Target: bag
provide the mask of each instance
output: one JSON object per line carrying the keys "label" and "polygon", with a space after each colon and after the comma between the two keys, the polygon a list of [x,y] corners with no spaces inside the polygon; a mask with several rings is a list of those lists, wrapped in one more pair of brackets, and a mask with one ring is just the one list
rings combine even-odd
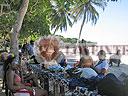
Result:
{"label": "bag", "polygon": [[106,75],[98,84],[98,86],[97,84],[99,94],[103,95],[112,96],[126,96],[123,94],[125,94],[124,90],[123,86],[124,88],[123,82],[120,81],[114,74],[110,73]]}

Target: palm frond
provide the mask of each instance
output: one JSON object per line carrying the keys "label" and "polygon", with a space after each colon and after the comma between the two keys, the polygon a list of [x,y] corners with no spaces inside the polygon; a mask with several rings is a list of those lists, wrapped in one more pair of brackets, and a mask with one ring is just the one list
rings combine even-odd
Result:
{"label": "palm frond", "polygon": [[70,27],[72,27],[73,24],[70,18],[70,17],[67,16],[67,21]]}
{"label": "palm frond", "polygon": [[104,0],[91,0],[91,3],[96,6],[102,8],[104,10],[107,5],[107,2]]}

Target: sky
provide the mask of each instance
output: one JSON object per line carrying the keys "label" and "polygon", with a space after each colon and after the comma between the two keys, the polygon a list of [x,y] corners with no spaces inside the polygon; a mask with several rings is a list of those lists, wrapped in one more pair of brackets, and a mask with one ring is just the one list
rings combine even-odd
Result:
{"label": "sky", "polygon": [[[97,25],[93,25],[89,23],[85,24],[82,32],[81,39],[83,38],[84,39],[88,41],[90,41],[97,42],[99,46],[100,45],[128,45],[128,0],[120,0],[117,2],[110,2],[107,6],[104,11],[100,11],[99,14],[99,18],[96,24]],[[68,27],[68,30],[65,32],[59,32],[61,31],[56,32],[56,35],[61,35],[65,37],[74,38],[72,37],[78,38],[78,36],[81,24],[81,20],[74,24],[72,28]]]}

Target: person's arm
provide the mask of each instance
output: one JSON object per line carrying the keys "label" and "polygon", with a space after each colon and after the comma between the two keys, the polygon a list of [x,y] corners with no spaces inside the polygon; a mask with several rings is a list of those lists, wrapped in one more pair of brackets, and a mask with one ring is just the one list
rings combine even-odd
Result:
{"label": "person's arm", "polygon": [[29,75],[27,74],[24,78],[24,80],[27,80],[25,81],[33,79],[35,77],[34,73],[29,73]]}
{"label": "person's arm", "polygon": [[108,73],[108,71],[109,65],[107,61],[103,61],[102,66],[101,72],[99,73],[106,75],[104,74]]}
{"label": "person's arm", "polygon": [[103,69],[102,67],[101,71],[100,75],[101,74],[105,75],[108,71],[104,68]]}

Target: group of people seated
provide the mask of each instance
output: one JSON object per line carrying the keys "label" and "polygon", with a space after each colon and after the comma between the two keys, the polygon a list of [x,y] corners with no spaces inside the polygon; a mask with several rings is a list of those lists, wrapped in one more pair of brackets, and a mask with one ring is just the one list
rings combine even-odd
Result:
{"label": "group of people seated", "polygon": [[[15,55],[6,52],[1,54],[2,59],[4,62],[4,74],[5,86],[14,93],[21,92],[27,92],[31,95],[29,96],[48,96],[48,92],[38,86],[38,77],[35,76],[29,68],[28,70],[26,66],[27,62],[25,59],[26,58],[21,58],[21,62],[15,62]],[[59,52],[60,44],[60,40],[54,36],[48,36],[46,37],[40,38],[40,39],[36,41],[33,48],[34,50],[34,54],[35,58],[42,68],[48,69],[50,67],[55,65],[56,66],[60,66],[64,68],[67,67],[65,60],[65,56],[60,50]],[[97,63],[95,65],[91,56],[87,55],[81,57],[79,62],[75,64],[74,63],[74,68],[76,68],[81,72],[80,77],[86,78],[88,79],[94,77],[102,79],[108,74],[109,64],[110,63],[112,65],[114,61],[113,58],[110,58],[110,62],[108,63],[108,61],[106,59],[106,54],[104,50],[100,50],[98,53],[98,57],[99,59]],[[32,83],[30,82],[28,83],[26,82],[30,80],[34,81]],[[121,54],[120,53],[118,50],[117,55]],[[118,67],[120,63],[120,61],[119,60],[118,63]],[[20,73],[25,72],[22,74]],[[120,59],[119,57],[118,59]]]}
{"label": "group of people seated", "polygon": [[90,78],[92,76],[97,76],[99,74],[106,75],[108,72],[109,64],[107,60],[104,58],[106,58],[106,54],[104,50],[100,50],[98,53],[98,59],[99,57],[98,63],[94,64],[94,62],[91,56],[84,56],[80,58],[80,62],[77,64],[75,64],[75,67],[79,67],[80,70],[83,70],[83,74],[82,72],[81,76],[84,76],[85,73],[85,78],[87,75],[87,79],[89,77]]}
{"label": "group of people seated", "polygon": [[[128,92],[127,94],[127,86],[126,88],[127,84],[128,78],[127,79],[125,78],[123,81],[119,80],[120,79],[113,74],[115,73],[110,73],[109,70],[109,65],[110,67],[108,60],[106,58],[106,54],[104,50],[100,50],[98,53],[98,57],[99,59],[97,63],[95,65],[94,62],[91,56],[87,56],[87,55],[80,58],[80,62],[76,64],[75,65],[75,66],[81,73],[78,79],[77,78],[77,83],[73,78],[73,82],[72,80],[71,83],[73,86],[74,88],[75,84],[77,86],[85,86],[89,83],[91,88],[91,90],[97,88],[98,88],[98,93],[102,94],[100,95],[111,96],[127,96]],[[81,81],[83,84],[85,81],[85,85],[82,84],[81,85]],[[126,76],[126,73],[125,75],[127,78],[128,76]],[[88,80],[89,82],[87,82]]]}
{"label": "group of people seated", "polygon": [[[24,68],[24,70],[22,70],[22,68],[23,66],[14,60],[15,58],[15,56],[13,54],[9,53],[2,53],[1,55],[3,59],[2,59],[4,63],[3,70],[4,68],[4,80],[5,84],[6,96],[8,96],[9,95],[8,90],[9,89],[12,94],[16,94],[15,95],[16,96],[18,95],[16,95],[18,92],[18,94],[21,93],[27,93],[30,94],[26,96],[48,96],[48,95],[47,91],[43,89],[38,86],[38,82],[34,81],[37,80],[38,80],[33,73],[30,72],[30,70]],[[29,73],[24,73],[24,75],[20,74],[23,72],[21,71],[26,71]],[[32,84],[30,81],[28,84],[27,82],[28,80],[33,80]],[[33,84],[34,82],[35,84],[34,86]]]}
{"label": "group of people seated", "polygon": [[[38,79],[31,70],[32,69],[27,69],[26,63],[27,65],[28,60],[27,59],[29,58],[24,58],[25,52],[21,53],[20,54],[20,62],[16,62],[15,57],[16,56],[11,53],[7,52],[2,52],[0,56],[1,56],[1,60],[4,62],[3,67],[4,75],[3,82],[4,80],[3,86],[4,84],[6,88],[4,89],[7,89],[6,91],[6,95],[8,96],[8,89],[12,92],[12,93],[16,94],[21,92],[21,93],[25,92],[26,94],[27,92],[31,95],[28,96],[48,96],[48,92],[47,91],[43,89],[38,86]],[[57,65],[61,65],[63,66],[65,58],[64,54],[60,51],[59,50],[60,44],[60,40],[57,38],[53,36],[48,36],[43,38],[42,38],[38,40],[35,42],[35,46],[32,48],[34,49],[33,52],[35,52],[36,59],[41,66],[46,69],[50,67],[50,66]],[[34,82],[30,83],[32,82],[27,83],[30,80]]]}

